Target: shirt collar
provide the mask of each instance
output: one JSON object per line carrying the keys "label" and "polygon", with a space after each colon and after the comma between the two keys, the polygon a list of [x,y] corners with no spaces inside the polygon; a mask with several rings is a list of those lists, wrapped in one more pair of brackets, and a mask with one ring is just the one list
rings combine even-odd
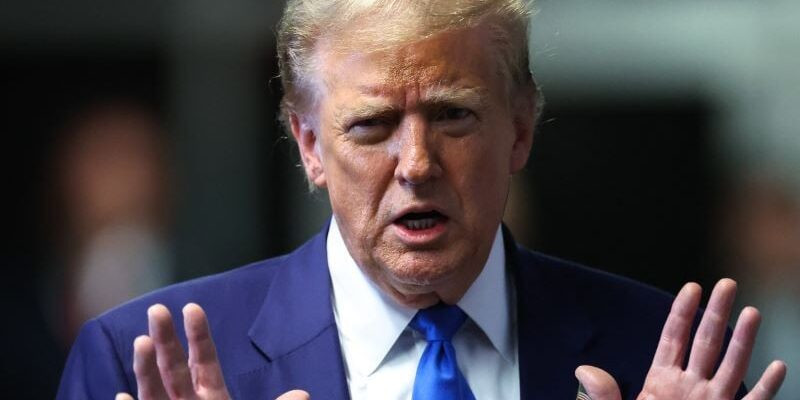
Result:
{"label": "shirt collar", "polygon": [[[377,369],[418,310],[402,306],[386,295],[358,266],[347,249],[335,218],[332,218],[327,238],[327,255],[332,284],[332,301],[341,343],[344,348],[349,366],[362,375],[369,375]],[[457,305],[481,328],[497,351],[508,361],[512,361],[514,356],[511,326],[508,284],[505,271],[505,258],[502,233],[498,227],[486,265]]]}
{"label": "shirt collar", "polygon": [[512,295],[507,277],[505,265],[506,264],[502,229],[498,228],[486,264],[479,275],[458,303],[459,307],[477,324],[486,335],[496,350],[509,362],[514,362],[515,352],[512,331]]}
{"label": "shirt collar", "polygon": [[369,375],[376,370],[418,310],[400,305],[383,293],[379,287],[359,268],[347,249],[335,219],[333,218],[328,232],[327,243],[328,264],[332,281],[333,308],[341,341],[345,351],[348,365],[363,375]]}

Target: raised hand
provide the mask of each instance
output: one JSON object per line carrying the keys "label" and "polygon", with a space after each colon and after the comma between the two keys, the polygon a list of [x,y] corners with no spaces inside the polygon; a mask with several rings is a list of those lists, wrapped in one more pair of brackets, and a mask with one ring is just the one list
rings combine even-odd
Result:
{"label": "raised hand", "polygon": [[[719,368],[715,371],[736,292],[736,283],[729,279],[721,279],[715,287],[694,338],[687,366],[683,368],[691,330],[701,297],[701,287],[694,283],[686,284],[676,298],[666,322],[652,364],[637,400],[670,400],[674,399],[697,400],[726,400],[733,399],[746,373],[760,320],[760,314],[755,308],[747,307],[740,314],[727,350]],[[620,400],[621,396],[618,386],[609,374],[598,368],[582,365],[576,371],[576,376],[593,400]],[[775,396],[786,374],[786,365],[780,361],[773,361],[767,368],[757,383],[743,399],[748,400],[768,400]]]}
{"label": "raised hand", "polygon": [[[133,367],[137,383],[139,400],[191,399],[202,400],[230,400],[205,314],[201,307],[196,304],[190,303],[183,308],[184,326],[187,337],[189,355],[188,360],[176,335],[169,310],[161,304],[152,305],[147,311],[148,317],[149,335],[138,336],[134,342],[134,356]],[[291,391],[279,397],[278,400],[309,400],[308,393],[301,391]],[[129,394],[119,393],[114,400],[134,400]]]}

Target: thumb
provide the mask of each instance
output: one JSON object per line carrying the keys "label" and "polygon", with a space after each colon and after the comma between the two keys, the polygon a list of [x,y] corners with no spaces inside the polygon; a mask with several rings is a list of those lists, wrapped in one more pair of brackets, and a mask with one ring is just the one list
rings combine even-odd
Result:
{"label": "thumb", "polygon": [[577,368],[575,372],[576,377],[584,388],[592,400],[621,400],[621,396],[619,388],[613,377],[604,370],[591,366],[584,365]]}
{"label": "thumb", "polygon": [[310,400],[310,396],[307,392],[300,390],[292,390],[285,393],[278,397],[276,400]]}

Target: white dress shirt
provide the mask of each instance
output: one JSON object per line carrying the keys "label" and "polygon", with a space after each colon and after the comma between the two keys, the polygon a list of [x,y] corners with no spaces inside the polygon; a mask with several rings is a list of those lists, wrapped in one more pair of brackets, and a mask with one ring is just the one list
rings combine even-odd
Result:
{"label": "white dress shirt", "polygon": [[[332,283],[332,302],[343,355],[348,386],[352,399],[411,399],[417,365],[427,344],[423,336],[407,326],[418,310],[400,305],[387,296],[361,270],[348,252],[334,217],[327,236],[327,255]],[[488,259],[481,273],[457,305],[470,317],[453,338],[458,364],[476,399],[519,399],[519,370],[514,298],[505,267],[505,257],[502,234],[499,226]]]}

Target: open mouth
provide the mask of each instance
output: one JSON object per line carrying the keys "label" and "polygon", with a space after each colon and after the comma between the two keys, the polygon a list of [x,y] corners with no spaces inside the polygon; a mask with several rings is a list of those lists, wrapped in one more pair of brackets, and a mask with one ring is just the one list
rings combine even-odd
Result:
{"label": "open mouth", "polygon": [[412,212],[403,215],[394,222],[411,231],[420,231],[434,228],[441,224],[445,223],[447,221],[447,217],[439,212],[434,210],[435,211],[419,212]]}

